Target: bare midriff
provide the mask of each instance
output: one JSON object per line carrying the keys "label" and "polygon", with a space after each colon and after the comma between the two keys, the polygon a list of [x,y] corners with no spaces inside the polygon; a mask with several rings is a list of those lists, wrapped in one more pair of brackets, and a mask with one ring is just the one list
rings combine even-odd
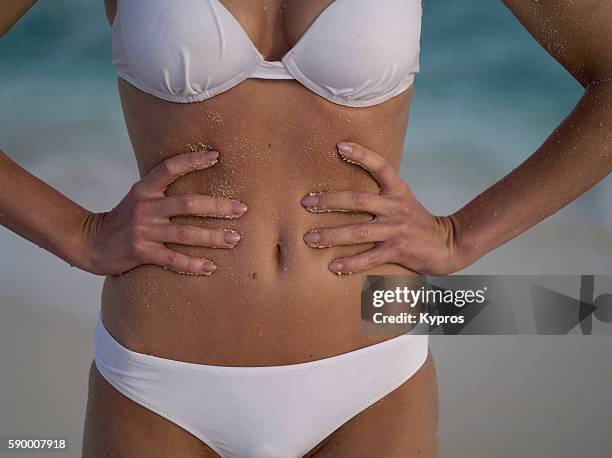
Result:
{"label": "bare midriff", "polygon": [[[340,141],[352,141],[368,147],[389,160],[398,170],[402,154],[412,89],[381,104],[365,108],[352,108],[333,104],[292,80],[248,79],[232,89],[203,102],[182,104],[167,102],[142,92],[119,78],[119,89],[127,126],[141,176],[146,175],[156,164],[179,153],[204,147],[219,151],[219,162],[211,168],[184,175],[168,188],[167,195],[194,193],[236,199],[248,205],[248,213],[234,220],[184,216],[173,218],[173,222],[211,228],[235,229],[243,238],[233,250],[176,245],[167,246],[186,254],[213,260],[219,268],[210,276],[186,276],[152,265],[143,265],[124,274],[105,278],[102,301],[102,317],[109,331],[121,344],[134,351],[192,363],[231,366],[260,366],[290,364],[330,357],[385,340],[391,336],[364,334],[360,319],[360,296],[362,275],[336,275],[327,268],[332,259],[368,250],[372,244],[317,249],[307,246],[302,237],[313,228],[338,226],[372,220],[372,215],[341,212],[311,214],[299,202],[309,192],[343,190],[378,192],[378,185],[364,169],[342,160],[335,145]],[[412,272],[393,263],[376,268],[367,273],[404,275]]]}

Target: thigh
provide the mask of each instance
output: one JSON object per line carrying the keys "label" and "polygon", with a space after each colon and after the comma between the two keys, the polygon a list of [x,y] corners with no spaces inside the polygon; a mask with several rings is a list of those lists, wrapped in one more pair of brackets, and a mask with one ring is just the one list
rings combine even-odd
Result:
{"label": "thigh", "polygon": [[201,457],[210,458],[219,456],[197,438],[168,420],[134,402],[113,388],[100,374],[92,362],[89,374],[89,390],[85,421],[82,457],[88,458],[112,456],[116,458],[143,457]]}
{"label": "thigh", "polygon": [[416,374],[398,388],[356,416],[339,428],[306,456],[321,458],[327,457],[366,458],[375,458],[383,456],[387,458],[407,458],[414,457],[425,458],[436,457],[438,453],[438,400],[435,367],[430,353],[425,363]]}

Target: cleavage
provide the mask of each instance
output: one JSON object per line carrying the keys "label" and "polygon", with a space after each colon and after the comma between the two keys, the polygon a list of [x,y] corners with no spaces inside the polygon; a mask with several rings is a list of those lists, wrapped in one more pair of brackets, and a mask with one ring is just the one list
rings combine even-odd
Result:
{"label": "cleavage", "polygon": [[255,46],[267,61],[280,61],[295,45],[299,40],[310,28],[315,19],[325,12],[334,0],[252,0],[248,1],[232,0],[212,0],[219,2],[234,18],[239,24]]}

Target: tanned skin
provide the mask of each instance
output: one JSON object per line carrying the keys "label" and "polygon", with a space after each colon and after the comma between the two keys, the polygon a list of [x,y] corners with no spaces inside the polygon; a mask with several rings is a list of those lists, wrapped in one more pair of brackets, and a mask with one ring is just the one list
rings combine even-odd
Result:
{"label": "tanned skin", "polygon": [[[387,274],[444,274],[458,271],[571,202],[608,175],[612,169],[612,4],[605,0],[542,1],[508,0],[503,2],[542,46],[582,84],[586,91],[576,107],[529,159],[451,216],[435,216],[424,209],[398,175],[413,88],[377,106],[351,109],[327,102],[294,81],[249,80],[207,101],[180,105],[157,99],[119,80],[118,85],[127,127],[142,178],[114,210],[94,215],[35,178],[4,154],[0,155],[0,223],[83,270],[107,276],[102,297],[102,319],[118,342],[135,351],[202,364],[245,366],[290,364],[329,357],[379,342],[390,337],[363,335],[359,318],[360,272]],[[405,384],[343,425],[310,453],[318,457],[437,456],[437,392],[432,358]],[[109,386],[92,363],[83,456],[216,456],[209,448],[181,428],[129,400]],[[222,0],[268,61],[280,59],[331,0]],[[6,0],[0,5],[0,37],[31,7],[34,1]],[[362,164],[368,171],[342,159],[337,142],[350,142],[354,150],[343,157]],[[115,0],[105,1],[110,23],[116,12]]]}

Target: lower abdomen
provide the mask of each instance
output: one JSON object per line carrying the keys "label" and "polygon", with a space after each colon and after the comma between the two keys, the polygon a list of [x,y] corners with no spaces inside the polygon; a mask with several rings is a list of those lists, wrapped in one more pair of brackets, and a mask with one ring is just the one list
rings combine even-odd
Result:
{"label": "lower abdomen", "polygon": [[[370,216],[341,213],[311,214],[300,205],[300,198],[307,193],[294,183],[293,189],[269,193],[277,196],[267,200],[247,199],[248,213],[242,218],[231,221],[185,217],[177,218],[181,223],[234,229],[243,236],[237,247],[228,250],[177,246],[170,247],[187,254],[212,259],[219,268],[209,277],[198,277],[178,274],[156,266],[142,266],[120,276],[107,277],[103,294],[103,317],[113,332],[121,334],[119,340],[130,349],[171,359],[186,360],[203,364],[244,366],[288,364],[335,355],[384,339],[362,335],[360,317],[360,301],[361,275],[335,275],[327,267],[336,257],[349,255],[371,248],[372,244],[318,249],[308,247],[303,240],[304,234],[315,227],[331,227],[370,220]],[[411,272],[398,266],[385,265],[369,273],[407,274]]]}

